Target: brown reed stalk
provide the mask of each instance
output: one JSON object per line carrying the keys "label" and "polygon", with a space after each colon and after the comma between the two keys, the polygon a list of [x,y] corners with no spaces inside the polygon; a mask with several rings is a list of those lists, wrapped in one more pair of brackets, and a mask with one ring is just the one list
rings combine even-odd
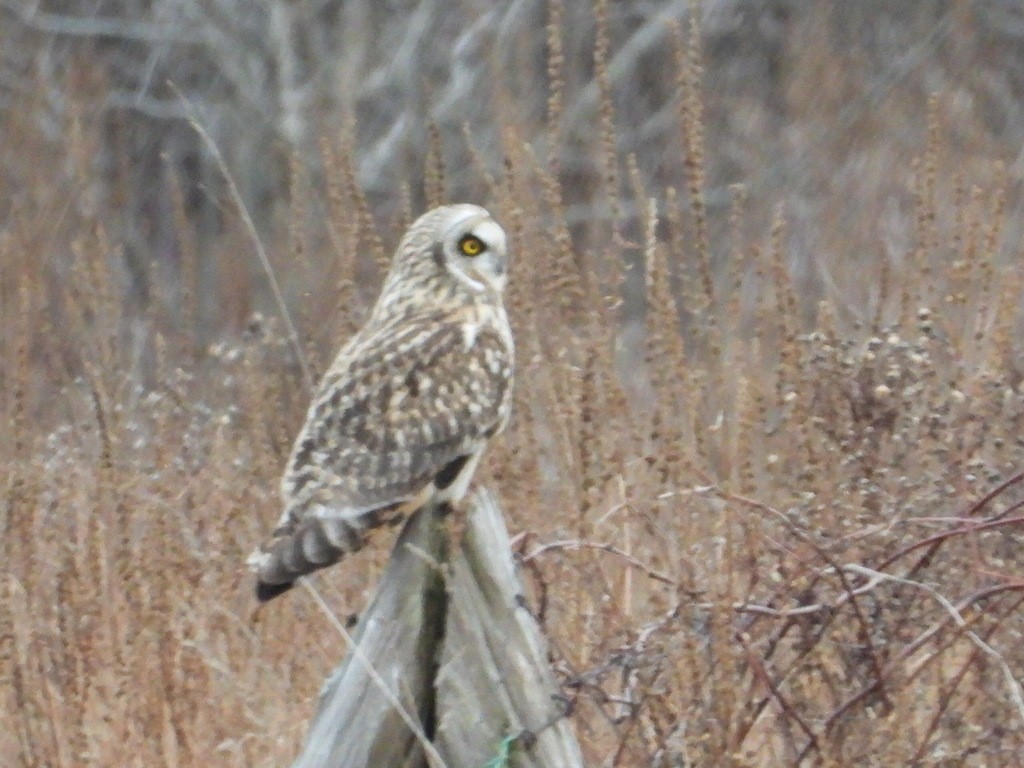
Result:
{"label": "brown reed stalk", "polygon": [[[647,300],[645,361],[656,399],[651,410],[646,461],[655,469],[662,486],[678,485],[690,464],[683,448],[682,415],[680,403],[685,407],[695,401],[699,390],[690,389],[684,393],[679,386],[680,377],[687,369],[677,306],[671,289],[668,265],[657,237],[658,216],[656,199],[647,201],[644,234],[644,257]],[[637,202],[643,199],[644,191],[634,157],[630,156],[627,162]]]}
{"label": "brown reed stalk", "polygon": [[[94,473],[95,481],[91,512],[86,523],[86,538],[83,544],[84,559],[83,570],[90,575],[90,589],[82,582],[83,589],[91,593],[87,599],[94,607],[96,620],[101,620],[107,641],[118,647],[122,633],[120,626],[124,616],[114,608],[116,598],[110,576],[111,565],[119,578],[126,578],[125,593],[134,599],[133,568],[131,561],[131,521],[124,499],[118,500],[124,489],[118,487],[114,458],[116,440],[110,414],[113,409],[109,393],[104,388],[102,371],[87,360],[85,368],[99,443],[98,465]],[[115,511],[113,522],[119,529],[116,537],[108,536],[110,509]]]}
{"label": "brown reed stalk", "polygon": [[[293,151],[288,154],[289,170],[288,189],[289,209],[285,226],[288,246],[286,253],[297,271],[310,281],[316,283],[319,277],[315,272],[311,259],[308,230],[310,185],[302,158],[298,151]],[[304,356],[311,378],[315,381],[320,378],[321,372],[318,362],[315,333],[320,327],[318,319],[313,317],[314,304],[310,299],[309,293],[305,292],[296,312],[298,319],[298,329],[310,329],[305,331],[299,330]]]}
{"label": "brown reed stalk", "polygon": [[[462,134],[473,169],[473,176],[483,181],[485,192],[485,200],[493,200],[498,198],[500,194],[497,181],[494,175],[488,167],[483,156],[473,139],[469,123],[462,123]],[[400,228],[404,231],[408,224]]]}
{"label": "brown reed stalk", "polygon": [[1020,266],[1024,253],[1018,253],[1016,259],[1009,265],[1003,268],[1000,283],[1000,288],[997,294],[990,335],[991,339],[988,363],[991,370],[1002,370],[1015,360],[1015,336],[1014,329],[1020,306],[1021,298],[1024,294],[1024,271]]}
{"label": "brown reed stalk", "polygon": [[[35,768],[46,764],[47,757],[55,763],[53,752],[45,737],[46,725],[39,701],[39,682],[32,673],[33,659],[28,650],[24,648],[15,634],[13,644],[12,684],[11,689],[15,715],[14,721],[9,727],[15,732],[18,748],[17,756],[23,768]],[[15,598],[15,582],[7,580],[5,600],[13,602]]]}
{"label": "brown reed stalk", "polygon": [[[0,707],[7,711],[20,713],[11,727],[18,742],[21,762],[25,765],[28,750],[26,748],[27,737],[24,716],[24,681],[17,646],[17,638],[15,634],[15,617],[13,608],[15,601],[16,582],[13,578],[0,580],[0,636]],[[3,530],[4,537],[9,535],[9,531]]]}
{"label": "brown reed stalk", "polygon": [[555,444],[563,465],[565,487],[562,491],[571,509],[581,509],[581,490],[584,486],[582,457],[579,450],[578,434],[581,417],[579,396],[582,372],[577,362],[582,350],[582,345],[577,339],[569,338],[548,347],[545,354],[550,367],[550,386],[543,397],[548,404],[548,418],[555,427]]}
{"label": "brown reed stalk", "polygon": [[704,299],[704,309],[709,323],[715,323],[716,301],[711,263],[706,206],[704,191],[706,182],[703,128],[704,124],[701,85],[703,74],[699,23],[695,12],[691,8],[687,43],[683,43],[683,34],[678,24],[673,22],[673,36],[675,40],[676,85],[679,93],[680,124],[684,153],[684,164],[694,226],[694,248]]}
{"label": "brown reed stalk", "polygon": [[545,26],[547,43],[547,79],[548,91],[546,123],[549,144],[548,163],[553,173],[557,175],[558,153],[563,127],[563,119],[565,80],[565,61],[562,40],[564,9],[563,0],[548,0],[547,5],[548,18]]}
{"label": "brown reed stalk", "polygon": [[83,762],[87,760],[88,741],[84,719],[88,706],[89,679],[85,676],[82,660],[83,641],[88,642],[77,620],[75,598],[76,587],[73,583],[76,577],[73,548],[66,543],[61,546],[63,563],[57,577],[57,623],[61,647],[61,660],[60,667],[64,675],[63,689],[68,700],[69,735],[68,746],[73,760]]}
{"label": "brown reed stalk", "polygon": [[[519,194],[517,187],[519,183],[518,172],[520,156],[509,154],[503,162],[504,174],[500,181],[494,179],[492,192],[503,217],[510,242],[513,276],[506,289],[506,305],[513,322],[517,320],[524,321],[535,314],[538,308],[537,295],[539,288],[538,278],[545,269],[545,264],[538,263],[538,257],[545,262],[549,259],[547,248],[526,247],[526,232],[524,220],[528,216],[535,221],[540,214],[536,208],[529,208],[534,197]],[[510,142],[510,152],[517,152],[519,145]],[[559,248],[565,248],[564,242]]]}
{"label": "brown reed stalk", "polygon": [[[16,328],[18,313],[10,309],[18,304],[17,298],[21,281],[13,268],[16,251],[14,234],[10,232],[0,232],[0,321],[4,328]],[[14,359],[14,341],[10,338],[14,333],[0,333],[0,353],[7,359]],[[13,391],[12,372],[7,365],[0,369],[0,392],[7,393]],[[6,407],[11,404],[7,402],[5,395],[0,400],[0,407]]]}
{"label": "brown reed stalk", "polygon": [[939,95],[932,93],[929,98],[927,106],[927,126],[928,134],[923,168],[924,174],[924,187],[926,248],[929,254],[936,254],[939,246],[938,213],[937,184],[939,160],[942,139]]}
{"label": "brown reed stalk", "polygon": [[[196,234],[187,213],[184,191],[177,170],[165,155],[164,163],[170,200],[174,231],[180,262],[180,274],[179,278],[180,292],[181,318],[186,339],[193,347],[191,354],[197,352],[199,343],[202,337],[200,322],[199,270],[200,258],[196,241]],[[160,303],[154,299],[160,290],[160,281],[155,268],[150,270],[150,299],[149,306],[153,312]]]}
{"label": "brown reed stalk", "polygon": [[599,166],[602,170],[603,190],[608,203],[614,243],[619,239],[620,225],[620,205],[618,159],[615,125],[615,112],[608,69],[610,42],[608,18],[609,14],[609,0],[595,0],[594,9],[596,28],[594,55],[594,78],[598,92],[599,112],[598,116],[599,134]]}
{"label": "brown reed stalk", "polygon": [[967,231],[968,195],[963,174],[958,172],[954,175],[952,184],[954,197],[953,204],[954,221],[951,241],[954,258],[963,255],[965,251],[964,244]]}
{"label": "brown reed stalk", "polygon": [[[517,346],[517,366],[520,371],[532,369],[534,361],[542,359],[537,330],[537,306],[533,298],[535,291],[533,282],[536,272],[535,265],[524,260],[519,247],[524,241],[524,211],[517,203],[515,193],[515,162],[509,157],[505,164],[506,172],[500,183],[495,181],[494,192],[506,231],[512,244],[513,276],[506,290],[506,304],[514,330]],[[533,376],[519,376],[513,391],[514,426],[503,435],[497,447],[501,456],[490,464],[501,490],[515,493],[515,502],[527,508],[538,501],[539,480],[537,472],[540,447],[535,437],[536,425],[533,416]]]}
{"label": "brown reed stalk", "polygon": [[818,304],[818,309],[816,321],[816,329],[823,335],[825,343],[834,344],[839,337],[838,322],[835,305],[832,301],[826,300],[821,300]]}
{"label": "brown reed stalk", "polygon": [[[749,267],[747,256],[744,247],[742,233],[742,225],[748,192],[746,186],[741,184],[731,184],[729,188],[730,198],[730,207],[728,227],[730,247],[729,270],[729,300],[727,304],[727,311],[733,322],[731,330],[735,333],[742,321],[742,295],[744,279]],[[722,332],[728,333],[728,329]]]}
{"label": "brown reed stalk", "polygon": [[918,279],[912,281],[917,287],[914,298],[914,303],[920,307],[926,300],[926,289],[930,287],[930,277],[931,269],[928,248],[928,204],[925,186],[923,164],[919,158],[915,158],[912,164],[912,173],[910,183],[910,188],[914,201],[914,241],[913,262]]}
{"label": "brown reed stalk", "polygon": [[599,419],[601,409],[600,392],[597,380],[599,375],[598,366],[598,351],[593,345],[584,351],[584,360],[582,373],[580,380],[578,412],[579,418],[576,444],[580,467],[580,504],[577,528],[577,536],[582,539],[588,538],[591,534],[589,515],[595,504],[595,498],[600,489],[600,482],[602,475]]}
{"label": "brown reed stalk", "polygon": [[[100,463],[97,474],[97,494],[102,510],[111,510],[115,533],[111,543],[113,568],[126,609],[130,614],[138,611],[141,604],[140,587],[137,579],[133,535],[133,520],[129,503],[125,493],[125,485],[114,461],[114,447],[108,429],[104,405],[99,391],[94,384],[91,389],[101,443]],[[131,633],[115,631],[115,637],[123,637],[125,645],[130,645],[132,641]],[[124,616],[118,613],[113,620],[120,621]]]}
{"label": "brown reed stalk", "polygon": [[445,171],[443,155],[443,144],[439,128],[435,122],[429,121],[427,125],[427,148],[424,173],[424,193],[428,210],[441,205],[445,199]]}
{"label": "brown reed stalk", "polygon": [[976,294],[976,303],[978,318],[973,337],[979,340],[985,333],[993,315],[991,309],[996,273],[996,265],[1005,226],[1007,199],[1007,171],[1004,163],[996,163],[994,170],[996,183],[988,216],[977,265]]}
{"label": "brown reed stalk", "polygon": [[[26,680],[16,632],[15,604],[22,602],[16,592],[22,592],[25,600],[30,599],[24,583],[32,572],[35,553],[35,505],[32,498],[31,475],[23,469],[30,466],[29,455],[30,441],[27,429],[27,395],[31,374],[30,350],[33,309],[28,287],[23,280],[18,282],[18,310],[11,323],[15,330],[11,410],[8,423],[12,454],[8,460],[8,472],[3,487],[3,509],[0,518],[0,538],[6,574],[0,574],[0,640],[0,691],[9,692],[10,709],[18,714],[12,726],[19,743],[20,758],[24,765],[31,765],[35,725],[29,684]],[[9,696],[0,692],[0,704],[5,704]]]}
{"label": "brown reed stalk", "polygon": [[323,136],[319,143],[323,164],[327,198],[327,220],[328,232],[334,245],[335,258],[332,262],[335,276],[334,285],[334,317],[331,327],[336,329],[340,336],[347,338],[354,334],[359,324],[359,299],[356,287],[356,256],[360,248],[358,216],[351,216],[350,212],[354,202],[346,190],[346,170],[328,138]]}
{"label": "brown reed stalk", "polygon": [[883,255],[878,259],[879,285],[877,304],[870,321],[872,332],[877,335],[882,332],[882,327],[885,321],[885,310],[892,290],[892,269],[887,256]]}
{"label": "brown reed stalk", "polygon": [[399,216],[397,229],[404,232],[410,227],[415,218],[413,201],[412,186],[408,181],[404,181],[401,185],[399,196],[400,201],[399,208]]}
{"label": "brown reed stalk", "polygon": [[669,237],[668,242],[673,263],[677,264],[679,275],[679,294],[682,299],[682,307],[689,308],[687,315],[694,324],[698,318],[703,318],[704,299],[699,288],[699,279],[690,279],[690,275],[685,268],[687,262],[685,242],[685,227],[676,189],[671,186],[666,188],[665,217],[668,224]]}
{"label": "brown reed stalk", "polygon": [[979,185],[973,185],[970,190],[969,201],[964,216],[965,233],[962,242],[962,251],[954,253],[954,257],[948,267],[946,301],[952,306],[962,308],[966,307],[968,293],[972,287],[973,272],[978,266],[981,248],[983,204],[983,194]]}
{"label": "brown reed stalk", "polygon": [[732,457],[733,481],[741,495],[752,496],[756,493],[755,481],[754,458],[756,445],[755,438],[761,428],[758,418],[758,386],[756,381],[742,375],[737,378],[734,406],[735,415],[734,419]]}
{"label": "brown reed stalk", "polygon": [[381,275],[386,275],[390,265],[390,259],[364,193],[357,181],[355,169],[354,128],[351,124],[341,130],[338,142],[338,159],[337,167],[340,174],[340,183],[346,199],[353,202],[354,212],[355,238],[359,244],[357,252],[362,253],[364,248],[368,249]]}
{"label": "brown reed stalk", "polygon": [[307,233],[309,184],[302,157],[297,151],[292,151],[288,156],[289,169],[288,194],[289,198],[289,214],[286,225],[290,256],[307,274],[312,272],[309,250],[309,239]]}
{"label": "brown reed stalk", "polygon": [[776,209],[772,224],[770,238],[771,244],[769,254],[775,301],[775,323],[779,336],[779,355],[778,372],[776,385],[779,409],[785,406],[784,398],[796,386],[799,356],[796,336],[800,325],[799,308],[791,275],[787,264],[786,233],[784,210],[781,204]]}
{"label": "brown reed stalk", "polygon": [[[180,663],[182,620],[165,622],[153,628],[158,641],[159,697],[162,701],[162,718],[173,735],[173,748],[187,761],[191,753],[186,712],[181,703],[183,684],[181,677],[183,669]],[[173,524],[170,516],[163,516],[159,528],[159,538],[163,544],[153,560],[157,568],[153,576],[154,589],[152,606],[155,616],[176,615],[178,608],[172,601],[172,596],[181,594],[193,584],[199,583],[203,574],[194,566],[193,559],[181,544],[181,531]],[[184,509],[185,517],[191,517],[192,510]],[[164,752],[169,756],[169,745]]]}
{"label": "brown reed stalk", "polygon": [[28,396],[32,373],[30,353],[33,335],[33,303],[27,285],[21,282],[18,291],[18,312],[15,325],[16,331],[12,401],[9,422],[12,452],[11,467],[6,485],[3,536],[4,561],[12,565],[12,573],[31,574],[33,566],[33,559],[36,554],[34,484],[31,472],[26,470],[30,467],[30,439],[28,429]]}
{"label": "brown reed stalk", "polygon": [[543,251],[550,255],[546,270],[545,293],[555,299],[566,321],[576,323],[584,309],[585,296],[581,273],[566,220],[566,212],[559,181],[553,173],[541,165],[530,145],[522,145],[541,183],[542,197],[550,216],[549,242]]}
{"label": "brown reed stalk", "polygon": [[72,249],[84,280],[79,289],[85,303],[83,308],[89,318],[90,336],[96,352],[95,362],[99,371],[115,371],[120,357],[120,328],[122,324],[124,306],[118,298],[120,292],[112,264],[120,258],[120,249],[112,243],[102,222],[94,222],[90,228],[89,234],[79,238],[72,243]]}
{"label": "brown reed stalk", "polygon": [[20,463],[27,459],[28,438],[27,431],[27,417],[32,361],[30,355],[34,339],[34,307],[27,279],[21,277],[17,284],[17,312],[11,317],[9,327],[14,328],[13,373],[10,379],[11,387],[11,397],[9,422],[11,445],[14,457]]}
{"label": "brown reed stalk", "polygon": [[643,433],[643,422],[634,418],[634,409],[619,378],[620,371],[614,356],[616,317],[594,312],[591,316],[589,335],[591,347],[594,351],[595,385],[599,394],[598,412],[602,429],[598,433],[600,464],[603,470],[596,486],[600,492],[605,492],[617,483],[628,494],[625,466],[628,459],[641,454],[646,437]]}
{"label": "brown reed stalk", "polygon": [[327,204],[327,217],[328,230],[338,256],[345,257],[358,247],[358,218],[349,214],[354,201],[349,197],[345,177],[346,171],[342,166],[342,160],[335,149],[333,141],[327,136],[321,136],[318,141],[319,150],[324,169],[324,180]]}
{"label": "brown reed stalk", "polygon": [[928,130],[926,147],[923,159],[915,160],[912,167],[911,189],[915,200],[915,241],[913,262],[917,273],[913,282],[917,287],[914,293],[914,303],[916,307],[927,306],[934,294],[932,261],[937,253],[939,238],[937,227],[937,201],[936,197],[938,156],[941,139],[938,96],[932,95],[928,100],[927,122]]}
{"label": "brown reed stalk", "polygon": [[[668,225],[668,244],[673,261],[682,266],[685,262],[685,240],[684,235],[685,231],[676,188],[670,185],[665,190],[665,207],[664,215]],[[682,285],[684,291],[690,288],[686,285]],[[680,279],[681,283],[689,282]],[[682,294],[689,298],[689,294]]]}

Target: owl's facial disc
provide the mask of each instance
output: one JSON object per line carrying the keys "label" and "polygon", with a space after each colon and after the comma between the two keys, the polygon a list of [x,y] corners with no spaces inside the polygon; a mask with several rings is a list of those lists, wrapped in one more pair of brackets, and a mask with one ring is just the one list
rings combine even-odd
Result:
{"label": "owl's facial disc", "polygon": [[481,208],[456,221],[449,228],[445,238],[446,268],[461,282],[476,291],[493,290],[500,292],[504,289],[506,278],[507,254],[507,240],[504,230]]}

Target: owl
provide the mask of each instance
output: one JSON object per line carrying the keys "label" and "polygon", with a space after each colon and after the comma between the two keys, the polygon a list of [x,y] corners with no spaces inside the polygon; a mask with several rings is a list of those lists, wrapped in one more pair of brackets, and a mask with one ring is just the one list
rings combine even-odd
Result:
{"label": "owl", "polygon": [[388,277],[365,325],[343,346],[319,385],[286,466],[281,485],[284,510],[270,541],[247,559],[257,578],[256,597],[262,603],[289,590],[299,577],[337,562],[342,556],[360,549],[373,529],[398,522],[427,503],[459,503],[489,440],[504,429],[510,415],[514,357],[513,338],[502,299],[508,260],[506,233],[484,208],[466,203],[435,208],[414,221],[396,249]]}

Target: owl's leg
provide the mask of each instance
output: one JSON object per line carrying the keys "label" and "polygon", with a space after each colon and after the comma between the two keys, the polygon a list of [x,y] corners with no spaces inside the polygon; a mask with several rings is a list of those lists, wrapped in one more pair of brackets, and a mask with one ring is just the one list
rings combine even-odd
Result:
{"label": "owl's leg", "polygon": [[462,501],[483,451],[477,451],[471,454],[460,456],[450,462],[435,476],[434,484],[437,501],[445,506],[445,519],[452,556],[461,550],[466,525],[467,515],[465,507]]}
{"label": "owl's leg", "polygon": [[462,503],[444,502],[444,521],[450,545],[449,556],[449,563],[461,551],[466,530],[468,517],[466,505]]}

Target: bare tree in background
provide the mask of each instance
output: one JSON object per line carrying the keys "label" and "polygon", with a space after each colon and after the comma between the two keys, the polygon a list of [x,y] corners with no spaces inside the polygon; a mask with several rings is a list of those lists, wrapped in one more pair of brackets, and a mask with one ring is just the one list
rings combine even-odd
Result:
{"label": "bare tree in background", "polygon": [[[182,180],[200,234],[218,233],[223,221],[209,190],[219,189],[219,178],[186,119],[179,88],[220,147],[259,226],[266,228],[288,182],[288,156],[297,151],[313,173],[320,167],[316,141],[353,124],[358,177],[377,213],[395,217],[410,179],[413,207],[422,208],[421,176],[432,123],[443,143],[447,191],[453,198],[480,196],[483,187],[469,160],[471,150],[495,168],[501,163],[503,129],[541,149],[554,145],[572,219],[584,235],[590,223],[611,214],[599,193],[603,169],[595,167],[600,84],[595,77],[595,8],[588,4],[531,0],[448,3],[437,0],[380,3],[369,0],[119,0],[98,4],[59,0],[0,0],[0,111],[23,109],[26,99],[42,103],[39,129],[55,136],[67,122],[69,109],[105,124],[107,140],[95,157],[96,169],[109,185],[118,172],[129,191],[122,209],[129,260],[139,274],[151,260],[173,258],[175,249],[167,189],[169,169]],[[753,225],[766,223],[780,195],[786,195],[796,260],[828,250],[818,199],[836,187],[850,200],[850,221],[881,219],[900,206],[886,182],[862,170],[874,164],[906,163],[920,145],[927,97],[945,91],[965,115],[957,129],[966,156],[980,146],[1016,154],[1024,140],[1024,10],[1013,0],[960,4],[931,1],[843,3],[784,0],[708,0],[701,5],[706,97],[708,204],[721,211],[728,205],[728,184],[744,182],[751,193]],[[631,0],[608,4],[608,77],[620,158],[634,152],[644,180],[686,188],[676,123],[678,91],[672,59],[691,4]],[[556,11],[565,17],[559,32],[564,83],[560,125],[548,126],[548,21]],[[869,244],[879,233],[857,233]],[[877,205],[876,216],[855,215]]]}

